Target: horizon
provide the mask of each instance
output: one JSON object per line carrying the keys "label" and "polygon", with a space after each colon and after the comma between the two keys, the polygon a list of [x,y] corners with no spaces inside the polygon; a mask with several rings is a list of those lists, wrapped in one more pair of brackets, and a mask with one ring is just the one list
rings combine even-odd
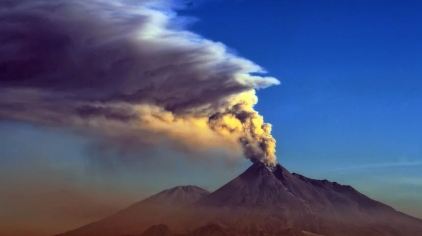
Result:
{"label": "horizon", "polygon": [[194,185],[213,191],[240,174],[255,162],[278,163],[290,171],[318,180],[326,179],[344,185],[349,185],[372,199],[386,204],[403,213],[422,219],[422,109],[421,29],[417,24],[422,21],[422,3],[415,1],[323,1],[183,0],[135,1],[113,0],[86,2],[80,0],[51,2],[46,0],[0,3],[0,16],[6,20],[0,24],[0,53],[0,152],[0,199],[1,211],[0,234],[39,235],[58,233],[101,219],[159,191],[181,185]]}

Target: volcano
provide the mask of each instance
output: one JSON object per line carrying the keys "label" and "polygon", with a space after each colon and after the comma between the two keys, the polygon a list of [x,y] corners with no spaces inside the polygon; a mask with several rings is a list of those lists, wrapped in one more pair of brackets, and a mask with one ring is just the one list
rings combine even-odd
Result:
{"label": "volcano", "polygon": [[93,236],[97,235],[108,236],[220,236],[274,235],[285,236],[410,236],[422,235],[422,220],[403,214],[384,204],[367,197],[350,186],[343,185],[325,180],[317,180],[308,178],[299,174],[291,173],[279,164],[274,167],[269,167],[261,163],[253,163],[245,172],[212,193],[195,186],[183,186],[165,190],[133,205],[109,217],[59,235],[66,236]]}

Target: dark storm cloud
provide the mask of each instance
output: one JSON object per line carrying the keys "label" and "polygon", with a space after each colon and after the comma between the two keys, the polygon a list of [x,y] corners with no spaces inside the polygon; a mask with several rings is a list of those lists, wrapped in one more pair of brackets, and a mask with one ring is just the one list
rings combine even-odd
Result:
{"label": "dark storm cloud", "polygon": [[[17,0],[0,2],[0,117],[60,125],[79,126],[84,123],[97,128],[108,121],[134,124],[137,120],[145,126],[149,123],[157,124],[144,116],[155,117],[162,121],[172,122],[176,119],[206,117],[219,112],[225,112],[232,103],[233,98],[239,94],[279,83],[276,79],[254,74],[263,71],[260,67],[247,60],[228,53],[223,44],[210,41],[183,29],[177,23],[175,13],[166,7],[172,5],[162,1],[117,1],[95,0],[91,1],[73,0]],[[160,129],[163,125],[158,125],[149,130]],[[168,120],[169,112],[173,119]],[[255,99],[249,98],[246,103]]]}

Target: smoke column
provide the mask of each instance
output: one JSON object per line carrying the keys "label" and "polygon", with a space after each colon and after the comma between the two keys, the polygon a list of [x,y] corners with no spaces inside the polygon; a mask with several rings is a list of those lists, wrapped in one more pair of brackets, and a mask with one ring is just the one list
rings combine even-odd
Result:
{"label": "smoke column", "polygon": [[273,166],[276,162],[275,141],[271,134],[271,127],[254,108],[258,100],[254,90],[278,84],[278,80],[264,75],[265,71],[252,62],[228,52],[223,44],[208,40],[183,28],[183,18],[177,16],[169,4],[163,1],[139,1],[135,3],[127,1],[81,0],[5,0],[0,3],[0,118],[16,120],[46,125],[62,126],[97,133],[113,142],[136,146],[153,145],[164,140],[188,151],[215,148],[224,148],[233,152],[241,152],[253,162],[259,161]]}

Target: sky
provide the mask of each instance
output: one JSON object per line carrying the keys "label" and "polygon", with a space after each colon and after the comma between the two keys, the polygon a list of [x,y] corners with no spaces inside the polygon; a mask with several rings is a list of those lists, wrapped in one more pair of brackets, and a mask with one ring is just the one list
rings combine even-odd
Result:
{"label": "sky", "polygon": [[[313,178],[326,179],[352,185],[361,192],[414,216],[422,217],[422,110],[422,69],[420,65],[422,61],[422,28],[420,28],[422,4],[417,1],[300,1],[206,0],[196,1],[176,9],[187,29],[205,38],[226,45],[230,53],[246,58],[263,67],[271,77],[277,78],[282,84],[258,90],[258,103],[255,108],[272,126],[272,133],[277,142],[277,157],[279,162],[290,170]],[[0,227],[10,233],[24,228],[38,232],[60,232],[97,219],[165,188],[182,184],[194,184],[213,190],[243,171],[250,163],[247,159],[230,157],[222,150],[194,154],[205,157],[198,159],[185,152],[185,148],[163,147],[159,149],[142,146],[141,150],[125,151],[112,144],[100,142],[101,133],[87,134],[66,126],[9,118],[0,120],[0,182],[3,187],[0,203],[7,207],[0,214]],[[56,219],[55,227],[45,228],[38,226]],[[39,221],[31,222],[36,215]]]}
{"label": "sky", "polygon": [[372,197],[381,200],[416,216],[422,216],[422,129],[420,121],[422,117],[422,69],[420,65],[422,61],[422,29],[420,25],[422,4],[416,1],[260,1],[211,1],[188,10],[184,14],[196,16],[198,20],[192,26],[193,30],[211,39],[223,42],[241,55],[259,64],[281,81],[281,85],[258,91],[259,101],[257,108],[273,126],[273,133],[277,141],[277,152],[279,161],[293,171],[317,178],[326,178],[350,184]]}

